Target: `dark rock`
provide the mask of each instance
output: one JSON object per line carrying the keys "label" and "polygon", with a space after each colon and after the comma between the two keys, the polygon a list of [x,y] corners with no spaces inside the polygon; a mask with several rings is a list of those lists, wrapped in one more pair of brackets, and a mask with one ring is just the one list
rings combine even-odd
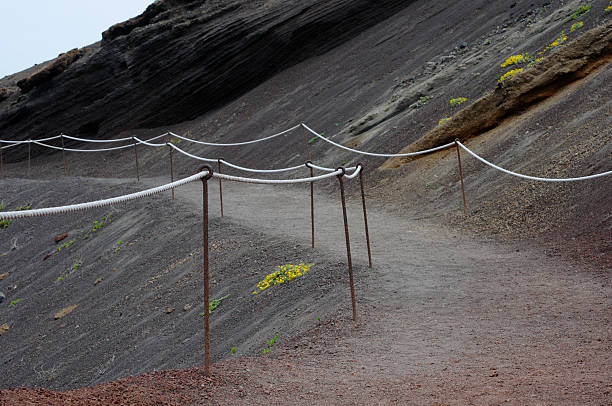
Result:
{"label": "dark rock", "polygon": [[5,294],[2,292],[0,292],[0,303],[3,303],[6,298]]}
{"label": "dark rock", "polygon": [[468,47],[468,43],[466,42],[462,42],[459,44],[459,48],[462,49],[464,49]]}
{"label": "dark rock", "polygon": [[67,237],[69,235],[65,233],[60,235],[59,235],[54,238],[56,239],[54,239],[56,243],[60,242],[61,241]]}
{"label": "dark rock", "polygon": [[[212,109],[219,107],[282,70],[310,57],[321,54],[341,44],[409,5],[413,1],[385,0],[374,2],[366,0],[295,0],[278,2],[235,0],[215,1],[193,0],[161,0],[151,5],[142,15],[105,30],[102,41],[83,49],[70,51],[18,85],[24,93],[18,101],[0,110],[0,131],[4,138],[14,140],[40,137],[61,132],[84,137],[104,138],[129,129],[167,125],[195,118]],[[24,149],[13,152],[11,160],[22,160],[27,153]],[[33,148],[33,155],[47,151]]]}

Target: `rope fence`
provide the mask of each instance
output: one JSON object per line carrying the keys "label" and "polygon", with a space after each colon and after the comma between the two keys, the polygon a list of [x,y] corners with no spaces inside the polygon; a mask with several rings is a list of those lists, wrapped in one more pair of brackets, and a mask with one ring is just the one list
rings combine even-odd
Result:
{"label": "rope fence", "polygon": [[[352,305],[353,320],[357,321],[356,301],[347,217],[343,178],[352,179],[359,175],[361,181],[362,165],[357,165],[350,175],[346,175],[346,169],[342,167],[330,172],[321,175],[295,179],[265,179],[251,178],[215,173],[209,165],[204,165],[199,172],[186,178],[156,187],[133,193],[105,199],[69,205],[17,211],[0,212],[0,220],[9,220],[49,216],[89,210],[126,202],[155,195],[184,185],[198,180],[202,180],[203,190],[203,262],[205,325],[205,369],[207,376],[210,376],[210,321],[209,314],[206,310],[209,306],[209,249],[208,226],[208,180],[214,177],[230,181],[247,183],[280,185],[285,184],[312,183],[333,177],[338,177],[340,186],[347,251],[347,257]],[[366,226],[366,233],[368,248],[368,255],[371,267],[370,247],[364,197],[363,202],[364,219]],[[363,192],[363,182],[361,186]]]}
{"label": "rope fence", "polygon": [[[32,140],[14,141],[0,140],[0,145],[4,143],[9,145],[0,147],[0,176],[2,176],[2,151],[23,144],[28,145],[28,174],[31,166],[31,144],[62,151],[65,175],[67,170],[64,152],[102,152],[134,148],[137,178],[140,180],[137,145],[157,148],[169,147],[170,155],[170,170],[171,182],[163,185],[133,193],[101,200],[62,206],[16,211],[0,212],[0,220],[8,220],[55,215],[87,210],[127,202],[172,190],[172,196],[174,200],[174,189],[201,179],[203,186],[203,234],[205,309],[208,308],[209,295],[208,276],[208,179],[218,178],[220,192],[221,214],[223,216],[222,180],[254,184],[282,185],[310,183],[312,238],[312,246],[314,247],[315,228],[313,183],[334,177],[338,178],[342,206],[353,317],[357,322],[357,311],[344,184],[344,180],[351,180],[359,177],[362,201],[369,265],[372,269],[372,264],[363,179],[363,168],[361,164],[348,168],[340,167],[335,169],[317,165],[310,161],[310,149],[306,131],[338,148],[361,155],[377,157],[405,157],[426,154],[452,147],[456,147],[465,213],[468,216],[463,173],[461,164],[460,149],[486,165],[506,174],[529,180],[549,182],[564,182],[588,180],[612,174],[612,170],[597,174],[570,178],[548,178],[525,175],[505,169],[488,161],[472,151],[458,140],[437,147],[415,152],[392,154],[361,151],[344,146],[316,132],[303,123],[272,135],[254,140],[232,143],[216,143],[200,141],[169,132],[144,140],[134,136],[109,140],[95,140],[69,136],[62,134],[57,136]],[[172,137],[192,143],[206,146],[225,147],[243,146],[262,142],[286,135],[302,127],[309,160],[305,164],[275,169],[258,169],[245,167],[229,162],[222,158],[208,158],[189,153],[170,142],[160,143],[152,142],[163,137]],[[218,164],[218,172],[213,172],[211,166],[206,164],[194,175],[174,181],[173,151],[198,161]],[[310,176],[291,179],[266,179],[232,175],[221,172],[222,164],[240,171],[258,174],[276,174],[294,171],[305,168],[309,169]],[[64,138],[78,142],[95,143],[131,142],[126,145],[104,148],[84,149],[64,147]],[[205,355],[206,373],[210,376],[209,316],[205,310]],[[61,139],[62,147],[47,144],[47,141]],[[326,173],[315,176],[315,169]]]}

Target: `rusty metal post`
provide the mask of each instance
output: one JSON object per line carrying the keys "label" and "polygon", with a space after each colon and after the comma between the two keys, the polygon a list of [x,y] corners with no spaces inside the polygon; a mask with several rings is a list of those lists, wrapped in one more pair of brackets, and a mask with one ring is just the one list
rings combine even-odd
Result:
{"label": "rusty metal post", "polygon": [[61,143],[62,147],[62,156],[64,168],[64,175],[67,176],[67,164],[65,156],[65,149],[63,135],[64,134],[60,134]]}
{"label": "rusty metal post", "polygon": [[205,165],[199,170],[202,171],[207,170],[208,174],[202,179],[201,177],[203,189],[203,261],[204,295],[204,308],[205,330],[205,372],[208,377],[211,375],[210,364],[210,322],[209,299],[209,253],[208,249],[209,245],[208,224],[208,180],[212,177],[213,173],[212,169],[209,165]]}
{"label": "rusty metal post", "polygon": [[2,143],[0,143],[0,178],[4,178],[3,160],[3,154]]}
{"label": "rusty metal post", "polygon": [[[220,177],[218,178],[219,186],[219,191],[220,205],[221,217],[225,216],[224,215],[223,198],[222,181]],[[218,173],[221,174],[222,172],[221,173],[222,158],[218,158]]]}
{"label": "rusty metal post", "polygon": [[349,232],[348,225],[346,204],[344,188],[343,177],[345,175],[345,171],[344,167],[339,167],[342,171],[342,173],[337,175],[340,184],[341,200],[342,205],[345,234],[347,253],[347,257],[349,274],[351,294],[352,307],[353,317],[353,321],[357,321],[356,299],[355,294],[354,281],[351,256]]}
{"label": "rusty metal post", "polygon": [[136,165],[137,180],[140,181],[139,171],[139,167],[137,149],[137,143],[135,139],[135,137],[132,137],[134,144],[135,161]]}
{"label": "rusty metal post", "polygon": [[307,152],[307,160],[310,161],[311,161],[311,157],[310,144],[309,144],[306,130],[303,124],[301,124],[302,129],[303,131],[304,139],[306,144]]}
{"label": "rusty metal post", "polygon": [[31,139],[29,139],[28,146],[28,167],[27,176],[30,177],[31,171]]}
{"label": "rusty metal post", "polygon": [[[171,182],[174,182],[173,167],[173,149],[169,142],[166,143],[166,144],[170,149],[170,168]],[[175,200],[175,188],[173,188],[171,189],[172,193],[172,200]]]}
{"label": "rusty metal post", "polygon": [[[315,228],[314,205],[314,182],[310,182],[310,190],[311,212],[311,240],[312,248],[316,247],[315,246]],[[305,165],[310,169],[310,177],[314,177],[314,169],[309,165],[313,163],[311,161],[307,161]]]}
{"label": "rusty metal post", "polygon": [[363,171],[363,166],[360,164],[358,164],[357,167],[361,167],[362,169],[359,174],[362,201],[365,229],[366,238],[368,254],[369,268],[372,269],[372,262],[370,242],[368,224],[366,206],[363,177],[362,175]]}
{"label": "rusty metal post", "polygon": [[458,161],[459,171],[461,183],[462,192],[464,208],[465,216],[469,216],[467,205],[465,192],[464,181],[460,156],[460,151],[458,141],[460,140],[456,139],[455,138],[455,142],[456,148]]}

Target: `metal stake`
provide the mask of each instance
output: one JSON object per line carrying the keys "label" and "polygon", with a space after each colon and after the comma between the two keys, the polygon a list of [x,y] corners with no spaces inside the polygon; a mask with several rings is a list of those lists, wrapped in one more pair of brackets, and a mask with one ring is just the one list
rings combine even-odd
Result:
{"label": "metal stake", "polygon": [[28,170],[27,174],[29,178],[30,177],[31,169],[31,139],[29,139],[28,146]]}
{"label": "metal stake", "polygon": [[351,296],[353,317],[353,321],[357,321],[356,301],[355,294],[353,273],[351,256],[348,224],[347,215],[345,195],[344,189],[343,178],[346,170],[342,167],[337,168],[342,170],[341,174],[337,175],[339,182],[340,186],[341,198],[343,213],[344,224],[346,244],[349,275],[351,292]]}
{"label": "metal stake", "polygon": [[205,370],[206,376],[211,376],[210,363],[210,327],[209,294],[209,253],[208,249],[209,245],[208,224],[208,180],[212,177],[213,173],[212,169],[209,165],[205,165],[199,170],[202,171],[207,170],[208,174],[202,179],[203,193],[203,259],[204,293],[204,311],[205,333]]}
{"label": "metal stake", "polygon": [[301,124],[303,131],[304,139],[306,144],[307,152],[307,159],[310,163],[311,160],[311,157],[310,144],[309,144],[306,130],[303,124]]}
{"label": "metal stake", "polygon": [[137,149],[137,145],[136,141],[134,137],[132,137],[133,139],[134,145],[134,149],[136,166],[137,180],[140,181],[139,170],[138,158]]}
{"label": "metal stake", "polygon": [[3,160],[2,144],[0,142],[0,178],[4,178]]}
{"label": "metal stake", "polygon": [[[224,215],[223,199],[222,182],[221,178],[220,177],[218,178],[219,186],[220,208],[221,212],[221,217],[225,216]],[[218,158],[218,173],[221,174],[222,172],[221,173],[222,158]]]}
{"label": "metal stake", "polygon": [[[173,149],[169,142],[167,143],[165,143],[169,146],[170,150],[170,166],[171,182],[174,182],[173,167]],[[172,200],[176,199],[175,198],[175,188],[173,188],[171,189],[172,193]]]}
{"label": "metal stake", "polygon": [[[314,205],[314,182],[310,182],[311,212],[311,236],[312,248],[316,247],[315,246],[315,228]],[[310,177],[314,177],[314,169],[309,165],[313,163],[312,162],[307,160],[306,165],[310,170]]]}
{"label": "metal stake", "polygon": [[[362,174],[363,172],[363,168],[359,174],[360,186],[361,190],[362,202],[364,218],[365,230],[367,245],[368,252],[369,268],[372,269],[372,262],[370,242],[368,226],[366,206],[363,178]],[[360,164],[358,164],[358,167],[364,167]]]}
{"label": "metal stake", "polygon": [[65,156],[65,152],[63,135],[62,133],[60,136],[62,148],[62,156],[64,168],[64,175],[67,176],[67,164]]}
{"label": "metal stake", "polygon": [[461,184],[463,200],[465,216],[469,216],[466,199],[464,183],[461,161],[460,156],[460,151],[458,141],[460,140],[456,139],[455,142],[457,154]]}

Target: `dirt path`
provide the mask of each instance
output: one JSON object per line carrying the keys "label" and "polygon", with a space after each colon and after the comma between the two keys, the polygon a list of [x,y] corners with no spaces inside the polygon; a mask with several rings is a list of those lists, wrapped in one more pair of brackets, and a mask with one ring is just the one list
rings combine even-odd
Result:
{"label": "dirt path", "polygon": [[[336,403],[361,403],[365,395],[384,404],[393,401],[493,404],[510,401],[520,404],[578,403],[609,404],[612,399],[611,288],[607,270],[580,269],[539,252],[537,247],[526,251],[485,241],[477,241],[412,220],[392,215],[370,202],[369,219],[373,247],[374,277],[365,279],[356,272],[359,321],[355,327],[350,320],[348,285],[344,318],[340,323],[327,322],[308,336],[287,345],[283,354],[298,364],[292,372],[274,370],[274,380],[293,382],[313,379],[314,386],[304,385],[299,392],[308,401],[327,399]],[[309,197],[307,189],[229,183],[224,184],[225,215],[243,225],[307,245],[310,240]],[[316,242],[318,250],[327,250],[342,262],[346,261],[340,202],[319,194],[316,198]],[[353,260],[362,272],[368,272],[361,208],[357,201],[348,204]],[[197,205],[202,201],[200,185],[190,185],[176,195]],[[211,181],[211,213],[218,214],[217,184]],[[293,392],[287,400],[296,400]]]}

